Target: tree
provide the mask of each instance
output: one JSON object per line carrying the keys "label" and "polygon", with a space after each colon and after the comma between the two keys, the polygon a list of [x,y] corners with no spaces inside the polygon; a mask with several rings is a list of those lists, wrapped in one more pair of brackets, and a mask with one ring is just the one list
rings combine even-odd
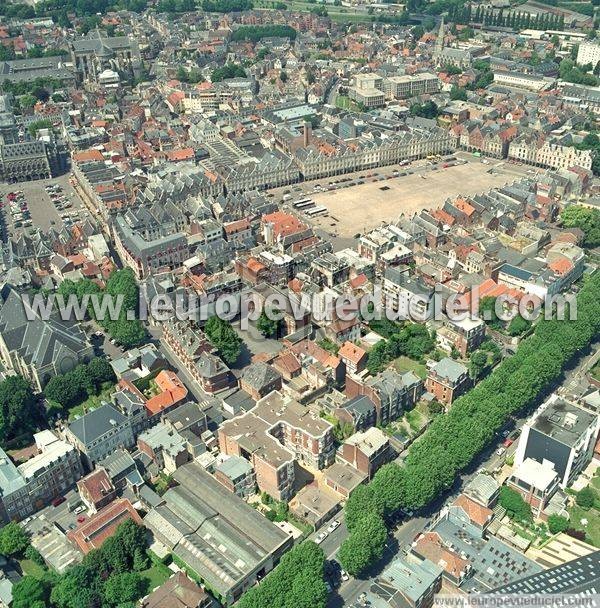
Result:
{"label": "tree", "polygon": [[425,28],[421,25],[416,25],[418,26],[413,27],[411,31],[411,33],[415,40],[420,40],[423,36],[425,32]]}
{"label": "tree", "polygon": [[600,245],[600,210],[592,209],[576,205],[571,205],[562,211],[560,218],[564,227],[569,228],[575,227],[581,229],[585,235],[583,244],[587,247],[593,248]]}
{"label": "tree", "polygon": [[104,382],[113,382],[117,380],[113,369],[107,359],[100,357],[96,357],[90,361],[87,367],[90,377],[98,389]]}
{"label": "tree", "polygon": [[346,524],[349,531],[353,531],[363,517],[371,513],[375,514],[379,516],[383,515],[384,507],[384,503],[377,500],[375,489],[372,484],[367,485],[360,485],[355,489],[347,500],[345,513],[346,515]]}
{"label": "tree", "polygon": [[383,519],[375,513],[367,513],[361,519],[349,536],[340,547],[339,556],[342,565],[351,575],[360,575],[369,567],[375,563],[382,557],[387,537],[387,531]]}
{"label": "tree", "polygon": [[306,541],[294,547],[283,556],[278,566],[266,576],[262,582],[245,593],[239,601],[239,608],[325,608],[327,600],[327,592],[323,578],[324,556],[323,552],[314,542]]}
{"label": "tree", "polygon": [[363,538],[356,534],[350,534],[343,542],[340,547],[338,555],[340,563],[345,570],[353,576],[361,574],[368,568],[371,563],[371,552],[369,546],[363,542]]}
{"label": "tree", "polygon": [[459,87],[455,85],[455,86],[452,87],[450,94],[450,99],[453,100],[457,100],[466,101],[467,99],[467,92],[465,88]]}
{"label": "tree", "polygon": [[115,574],[108,578],[104,586],[103,592],[104,598],[109,606],[118,606],[126,602],[133,602],[140,598],[143,593],[143,580],[137,572],[122,572],[124,573]]}
{"label": "tree", "polygon": [[234,364],[241,352],[241,347],[242,341],[229,322],[226,321],[216,316],[207,319],[204,330],[208,338],[218,351],[220,355],[227,364]]}
{"label": "tree", "polygon": [[576,504],[583,509],[588,510],[592,508],[597,498],[597,494],[591,486],[587,486],[577,493],[576,498]]}
{"label": "tree", "polygon": [[523,499],[520,493],[506,486],[503,486],[500,491],[499,500],[500,505],[505,508],[509,517],[518,521],[532,521],[533,518],[530,505]]}
{"label": "tree", "polygon": [[263,310],[260,315],[256,325],[259,332],[265,337],[270,337],[277,336],[278,331],[280,326],[280,320],[273,318],[277,311],[270,312]]}
{"label": "tree", "polygon": [[430,100],[423,104],[415,103],[410,106],[410,115],[417,116],[425,118],[433,119],[437,117],[439,112],[438,106],[434,102]]}
{"label": "tree", "polygon": [[526,332],[531,326],[531,321],[524,318],[518,313],[511,321],[508,327],[508,332],[510,336],[519,336]]}
{"label": "tree", "polygon": [[551,514],[548,518],[548,522],[547,520],[549,531],[553,534],[563,532],[569,528],[569,520],[565,517],[561,516],[557,514]]}
{"label": "tree", "polygon": [[47,584],[40,580],[32,576],[26,575],[13,586],[12,593],[13,595],[12,608],[32,608],[37,602],[41,602],[41,606],[45,606],[49,598],[49,588]]}
{"label": "tree", "polygon": [[503,328],[503,323],[496,314],[496,298],[492,296],[486,296],[481,299],[479,303],[479,315],[482,320],[493,329],[500,330]]}
{"label": "tree", "polygon": [[22,527],[15,522],[8,522],[0,531],[0,554],[7,556],[22,555],[30,543],[29,537]]}
{"label": "tree", "polygon": [[9,376],[0,383],[0,441],[5,441],[30,432],[34,430],[39,417],[36,405],[36,400],[30,385],[21,375]]}
{"label": "tree", "polygon": [[488,365],[488,357],[486,353],[480,350],[477,350],[471,354],[470,359],[470,374],[473,379],[477,380],[482,377]]}
{"label": "tree", "polygon": [[377,506],[377,511],[381,510],[386,517],[396,512],[404,503],[404,473],[401,467],[392,462],[385,465],[378,470],[374,476],[371,485]]}
{"label": "tree", "polygon": [[44,560],[42,556],[36,548],[29,544],[25,551],[25,558],[31,561],[45,569],[46,565]]}

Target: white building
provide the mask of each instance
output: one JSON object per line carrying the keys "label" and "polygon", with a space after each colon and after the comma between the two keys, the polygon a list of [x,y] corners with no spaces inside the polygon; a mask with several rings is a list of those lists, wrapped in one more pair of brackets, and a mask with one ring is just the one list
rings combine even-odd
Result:
{"label": "white building", "polygon": [[582,65],[591,64],[594,68],[600,61],[600,44],[586,41],[581,43],[578,48],[577,61],[577,65]]}

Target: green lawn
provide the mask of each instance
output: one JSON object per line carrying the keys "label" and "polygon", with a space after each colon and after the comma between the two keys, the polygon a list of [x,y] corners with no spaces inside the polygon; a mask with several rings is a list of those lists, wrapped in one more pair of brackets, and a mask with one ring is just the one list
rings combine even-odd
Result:
{"label": "green lawn", "polygon": [[36,577],[36,578],[41,579],[46,575],[47,571],[39,565],[31,560],[27,559],[23,559],[19,561],[22,570],[24,574]]}
{"label": "green lawn", "polygon": [[427,375],[427,369],[425,365],[409,358],[405,356],[401,356],[393,361],[393,365],[396,370],[400,373],[405,373],[411,371],[415,373],[419,378],[425,379]]}
{"label": "green lawn", "polygon": [[163,584],[167,580],[168,580],[173,573],[165,564],[154,564],[148,569],[140,572],[141,577],[146,581],[147,587],[147,591],[150,592]]}
{"label": "green lawn", "polygon": [[597,363],[590,371],[590,373],[596,380],[600,381],[600,363]]}
{"label": "green lawn", "polygon": [[100,407],[102,401],[110,401],[110,397],[115,390],[115,385],[111,383],[105,383],[99,394],[91,396],[83,402],[69,410],[69,421],[71,421],[77,416],[83,415],[86,411],[90,411]]}
{"label": "green lawn", "polygon": [[[594,508],[587,511],[576,505],[574,505],[569,509],[571,526],[576,529],[585,531],[587,539],[586,540],[595,546],[600,548],[600,512]],[[588,520],[587,526],[583,526],[580,522],[584,518]]]}

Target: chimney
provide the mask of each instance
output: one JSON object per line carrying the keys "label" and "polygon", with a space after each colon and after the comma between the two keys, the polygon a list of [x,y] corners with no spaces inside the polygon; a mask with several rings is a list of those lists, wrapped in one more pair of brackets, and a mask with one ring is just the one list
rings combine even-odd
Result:
{"label": "chimney", "polygon": [[303,144],[306,148],[309,144],[310,136],[310,132],[311,126],[309,122],[305,120],[303,130],[303,139],[304,137]]}

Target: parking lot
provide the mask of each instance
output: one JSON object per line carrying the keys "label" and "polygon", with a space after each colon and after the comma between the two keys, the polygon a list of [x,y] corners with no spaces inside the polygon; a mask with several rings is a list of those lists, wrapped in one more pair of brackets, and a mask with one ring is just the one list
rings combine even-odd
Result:
{"label": "parking lot", "polygon": [[532,171],[529,167],[518,166],[495,160],[469,160],[457,156],[459,162],[453,163],[435,162],[414,164],[404,167],[394,167],[362,173],[358,178],[348,180],[347,176],[333,178],[317,189],[314,184],[309,191],[304,183],[303,193],[294,193],[292,200],[304,196],[308,197],[318,206],[327,207],[327,213],[310,218],[305,214],[301,213],[312,225],[338,237],[349,237],[372,229],[385,221],[396,221],[401,215],[410,216],[424,209],[440,207],[446,199],[461,195],[470,196],[510,183]]}
{"label": "parking lot", "polygon": [[[36,227],[46,231],[51,227],[59,228],[63,225],[68,225],[86,217],[88,213],[79,197],[69,183],[69,174],[53,179],[7,185],[0,186],[0,198],[4,223],[3,240],[24,231],[32,230]],[[16,200],[11,203],[7,198],[10,193],[17,194]]]}

